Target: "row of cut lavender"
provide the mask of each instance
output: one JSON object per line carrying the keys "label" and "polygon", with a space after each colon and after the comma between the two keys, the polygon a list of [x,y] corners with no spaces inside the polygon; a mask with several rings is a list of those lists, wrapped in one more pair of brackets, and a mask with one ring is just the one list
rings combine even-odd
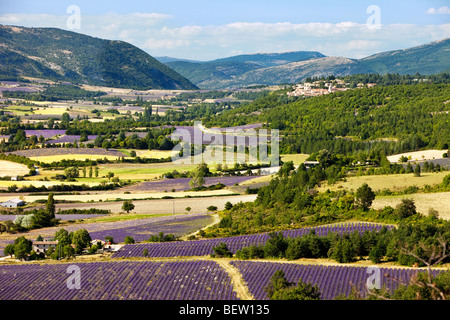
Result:
{"label": "row of cut lavender", "polygon": [[[321,294],[321,300],[332,300],[340,295],[347,296],[354,290],[362,296],[367,296],[367,282],[374,284],[369,277],[374,277],[375,273],[373,269],[369,269],[365,267],[359,267],[323,265],[304,265],[287,263],[247,261],[240,260],[230,262],[239,270],[251,293],[255,299],[260,300],[268,299],[267,294],[264,289],[268,284],[273,274],[278,270],[283,270],[288,281],[297,284],[300,278],[304,282],[317,286]],[[409,283],[410,278],[417,272],[426,272],[423,270],[419,271],[411,268],[380,268],[380,288],[384,288],[391,291],[399,287],[399,283]],[[432,270],[433,274],[436,275],[442,270]]]}
{"label": "row of cut lavender", "polygon": [[0,300],[238,300],[236,293],[233,289],[229,275],[217,263],[210,261],[131,262],[105,262],[83,263],[76,264],[79,269],[80,289],[75,290],[70,288],[67,283],[73,283],[68,267],[74,264],[50,264],[8,265],[0,266]]}
{"label": "row of cut lavender", "polygon": [[[234,253],[238,250],[251,245],[263,245],[270,238],[267,232],[258,234],[200,240],[175,242],[157,243],[148,243],[125,245],[112,256],[115,258],[140,257],[144,257],[144,250],[147,249],[149,257],[165,257],[188,256],[203,256],[213,254],[213,248],[222,242],[226,244],[229,250]],[[362,233],[373,230],[380,230],[383,226],[379,224],[361,223],[352,223],[347,225],[325,226],[288,230],[282,231],[284,237],[299,237],[309,233],[313,228],[318,236],[324,236],[331,232],[335,232],[340,234],[347,233],[351,233],[355,231]]]}

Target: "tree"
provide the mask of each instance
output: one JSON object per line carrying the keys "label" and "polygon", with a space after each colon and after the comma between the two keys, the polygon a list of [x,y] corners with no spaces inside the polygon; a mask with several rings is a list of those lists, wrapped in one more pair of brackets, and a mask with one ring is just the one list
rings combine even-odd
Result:
{"label": "tree", "polygon": [[321,294],[318,287],[314,286],[309,283],[305,283],[300,279],[298,282],[297,286],[291,286],[274,292],[270,300],[320,300]]}
{"label": "tree", "polygon": [[89,167],[89,178],[92,178],[93,174],[93,168],[91,167]]}
{"label": "tree", "polygon": [[135,242],[134,238],[130,236],[126,236],[124,239],[124,243],[127,244],[131,244],[135,243]]}
{"label": "tree", "polygon": [[199,187],[197,188],[201,188],[205,182],[204,176],[205,177],[206,177],[211,174],[210,173],[209,169],[206,163],[205,163],[198,165],[196,169],[192,172],[191,177],[190,185],[194,188]]}
{"label": "tree", "polygon": [[85,229],[79,229],[73,233],[72,242],[75,246],[75,250],[78,254],[82,253],[83,249],[87,247],[90,247],[90,244],[92,240],[87,230]]}
{"label": "tree", "polygon": [[396,206],[396,208],[394,212],[400,219],[404,219],[416,214],[417,213],[415,204],[413,199],[402,199],[400,203]]}
{"label": "tree", "polygon": [[219,242],[221,243],[217,246],[213,248],[214,253],[210,255],[212,256],[210,257],[232,257],[233,255],[233,254],[228,248],[226,244],[222,242]]}
{"label": "tree", "polygon": [[135,208],[135,206],[132,202],[131,200],[127,200],[126,202],[125,200],[122,206],[122,210],[127,212],[127,214]]}
{"label": "tree", "polygon": [[46,212],[50,217],[54,218],[55,216],[55,202],[53,193],[50,193],[48,196],[48,198],[46,204]]}
{"label": "tree", "polygon": [[217,206],[209,206],[208,205],[207,210],[213,212],[217,210],[218,209]]}
{"label": "tree", "polygon": [[277,291],[285,289],[291,286],[292,284],[285,278],[285,274],[283,270],[277,270],[272,276],[269,282],[269,283],[264,289],[267,294],[269,299],[272,299],[272,297]]}
{"label": "tree", "polygon": [[361,187],[357,189],[356,196],[357,204],[365,211],[369,209],[372,204],[372,203],[375,198],[375,194],[368,184],[364,183]]}
{"label": "tree", "polygon": [[97,166],[95,168],[95,177],[97,178],[99,174],[99,170]]}
{"label": "tree", "polygon": [[8,244],[4,249],[4,254],[6,255],[10,255],[11,257],[13,256],[15,252],[14,248],[14,244]]}
{"label": "tree", "polygon": [[22,260],[26,258],[29,253],[30,255],[32,248],[32,241],[27,239],[23,236],[16,238],[14,242],[14,254],[16,258]]}
{"label": "tree", "polygon": [[64,246],[72,243],[72,241],[73,233],[69,233],[66,229],[60,229],[55,233],[54,240],[59,242],[57,243],[60,244]]}
{"label": "tree", "polygon": [[421,166],[418,164],[417,164],[414,169],[414,176],[419,177],[421,176]]}
{"label": "tree", "polygon": [[108,180],[109,180],[114,177],[114,173],[112,172],[108,172],[107,175]]}
{"label": "tree", "polygon": [[225,207],[223,207],[227,210],[233,209],[232,208],[233,206],[231,202],[229,201],[228,200],[225,204]]}
{"label": "tree", "polygon": [[65,174],[68,179],[71,179],[79,177],[79,171],[77,167],[69,167],[64,170]]}

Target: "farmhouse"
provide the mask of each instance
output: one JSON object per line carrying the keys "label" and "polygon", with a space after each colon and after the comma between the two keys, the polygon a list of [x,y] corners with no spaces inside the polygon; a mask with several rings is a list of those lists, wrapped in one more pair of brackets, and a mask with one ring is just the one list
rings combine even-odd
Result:
{"label": "farmhouse", "polygon": [[319,163],[318,161],[305,161],[304,164],[307,169],[314,167],[320,164]]}
{"label": "farmhouse", "polygon": [[56,248],[58,241],[33,241],[32,245],[32,249],[37,253],[43,252],[43,253],[51,247]]}
{"label": "farmhouse", "polygon": [[17,198],[13,198],[15,199],[11,199],[4,202],[2,204],[3,207],[14,208],[25,205],[25,201]]}

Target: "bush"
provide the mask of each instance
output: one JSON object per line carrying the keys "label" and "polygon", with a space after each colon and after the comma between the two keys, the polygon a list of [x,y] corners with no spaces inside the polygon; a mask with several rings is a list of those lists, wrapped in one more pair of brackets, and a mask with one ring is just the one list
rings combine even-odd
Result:
{"label": "bush", "polygon": [[230,251],[225,243],[221,242],[219,245],[213,248],[214,253],[210,255],[212,256],[210,257],[220,257],[218,258],[227,257],[232,257],[233,255],[234,254]]}

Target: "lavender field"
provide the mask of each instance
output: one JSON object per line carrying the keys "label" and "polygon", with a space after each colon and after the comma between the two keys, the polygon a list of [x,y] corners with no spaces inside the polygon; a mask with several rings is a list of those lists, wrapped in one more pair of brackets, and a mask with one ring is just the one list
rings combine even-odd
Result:
{"label": "lavender field", "polygon": [[35,157],[59,155],[72,155],[74,154],[108,156],[113,156],[118,157],[127,156],[123,152],[113,149],[108,150],[101,148],[41,148],[37,149],[32,149],[15,151],[11,153],[22,156],[31,157]]}
{"label": "lavender field", "polygon": [[[268,300],[267,295],[264,290],[273,274],[278,270],[283,270],[288,281],[297,284],[300,278],[303,282],[318,286],[322,300],[331,300],[335,298],[339,295],[343,295],[347,296],[352,292],[352,288],[364,296],[366,295],[366,287],[367,279],[375,272],[365,267],[357,267],[329,265],[304,265],[287,263],[269,262],[243,261],[242,260],[229,262],[239,270],[243,277],[251,294],[258,300]],[[398,280],[408,284],[409,279],[419,270],[410,268],[380,268],[381,281],[380,285],[390,290],[396,289],[399,285]],[[433,270],[435,275],[441,271]]]}
{"label": "lavender field", "polygon": [[[147,248],[149,257],[164,257],[203,256],[213,254],[213,248],[222,242],[226,244],[229,250],[234,253],[238,250],[251,245],[263,245],[269,238],[268,232],[259,234],[238,236],[223,238],[177,242],[155,243],[131,244],[123,247],[112,256],[117,257],[143,257],[143,251]],[[347,233],[351,233],[355,231],[362,233],[373,230],[380,230],[383,225],[367,223],[352,223],[347,225],[325,226],[287,230],[282,232],[285,237],[300,237],[310,232],[310,230],[314,230],[318,236],[324,236],[332,231],[340,234]]]}
{"label": "lavender field", "polygon": [[208,215],[203,214],[199,215],[178,216],[175,218],[168,218],[162,221],[151,222],[134,226],[96,231],[90,233],[92,239],[98,239],[103,240],[107,236],[113,237],[114,241],[118,243],[123,243],[126,236],[131,236],[137,242],[148,240],[152,235],[156,235],[161,232],[165,234],[172,234],[178,237],[191,233],[211,223],[213,219]]}
{"label": "lavender field", "polygon": [[[0,266],[0,300],[237,300],[236,294],[231,284],[231,279],[222,267],[212,261],[186,261],[181,260],[166,262],[105,262],[66,264],[52,264],[6,265]],[[79,268],[80,274],[80,290],[68,289],[67,282],[70,275],[67,271],[69,266],[75,266]]]}
{"label": "lavender field", "polygon": [[[59,144],[66,143],[74,143],[75,141],[80,142],[81,135],[64,135],[60,137],[52,140],[47,141],[46,143],[54,144],[61,143]],[[97,135],[88,135],[88,141],[91,141],[96,139]],[[83,142],[86,143],[88,142]]]}
{"label": "lavender field", "polygon": [[121,221],[105,222],[86,222],[63,226],[59,226],[43,229],[37,229],[21,234],[15,234],[10,236],[6,239],[0,239],[0,256],[4,255],[3,250],[6,245],[12,242],[18,237],[24,235],[26,238],[34,240],[39,235],[46,237],[53,237],[56,231],[62,228],[66,229],[69,233],[81,229],[86,229],[89,233],[92,239],[104,240],[105,236],[113,236],[115,243],[122,243],[127,235],[134,238],[136,242],[143,241],[149,239],[151,235],[156,235],[160,232],[167,234],[171,233],[178,237],[196,231],[212,222],[212,217],[204,213],[199,214],[193,213],[194,214],[176,215],[174,219],[173,215]]}

